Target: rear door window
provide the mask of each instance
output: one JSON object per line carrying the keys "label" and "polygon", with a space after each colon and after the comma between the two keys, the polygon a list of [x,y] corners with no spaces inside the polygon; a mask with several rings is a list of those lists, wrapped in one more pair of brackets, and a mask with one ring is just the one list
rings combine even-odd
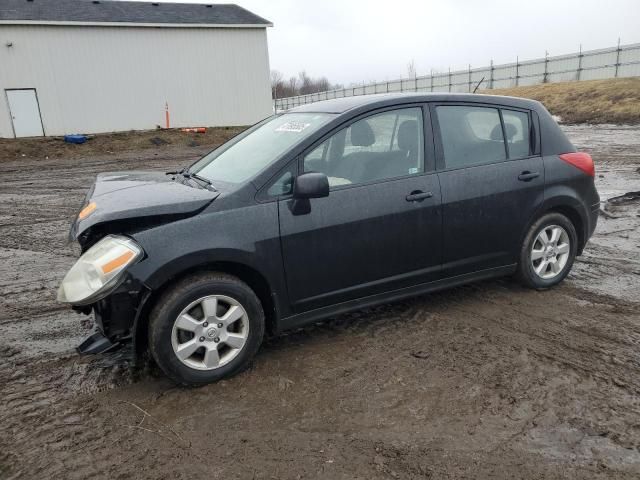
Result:
{"label": "rear door window", "polygon": [[528,113],[510,110],[502,110],[504,124],[510,159],[524,158],[531,155],[530,144],[530,117]]}
{"label": "rear door window", "polygon": [[476,165],[488,164],[503,161],[507,158],[500,114],[498,108],[469,106],[447,105],[436,106],[436,114],[439,127],[445,166],[447,168],[461,168]]}

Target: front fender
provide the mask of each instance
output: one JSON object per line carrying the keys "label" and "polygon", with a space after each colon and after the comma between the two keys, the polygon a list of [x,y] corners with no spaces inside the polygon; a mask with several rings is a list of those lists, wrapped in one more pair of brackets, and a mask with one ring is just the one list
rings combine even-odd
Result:
{"label": "front fender", "polygon": [[[249,252],[230,249],[212,249],[190,253],[158,266],[144,282],[144,287],[141,291],[132,327],[135,358],[146,349],[146,334],[150,311],[163,294],[164,290],[188,275],[203,270],[220,271],[237,276],[254,288],[250,279],[256,277],[244,278],[245,274],[249,271],[253,274],[257,274],[266,283],[266,288],[262,288],[263,292],[269,296],[271,304],[263,304],[266,314],[268,306],[272,307],[272,322],[269,327],[277,331],[282,311],[288,312],[288,307],[279,294],[284,287],[283,280],[276,275],[266,271],[254,262],[255,256]],[[256,293],[260,298],[260,292],[256,289]],[[130,274],[137,275],[134,269]]]}
{"label": "front fender", "polygon": [[271,202],[221,210],[204,212],[192,217],[130,234],[141,246],[145,253],[144,259],[131,268],[131,273],[152,291],[157,291],[171,281],[189,272],[222,264],[228,264],[250,269],[262,277],[268,285],[272,297],[278,299],[277,309],[284,314],[288,314],[288,305],[279,234],[277,202]]}
{"label": "front fender", "polygon": [[157,265],[155,269],[146,269],[148,273],[143,280],[145,285],[152,290],[157,290],[166,284],[170,279],[180,277],[189,272],[201,269],[205,269],[209,266],[223,264],[234,264],[249,268],[257,272],[271,284],[276,282],[271,271],[256,261],[256,254],[252,252],[228,248],[216,248],[193,251],[172,259],[165,263]]}
{"label": "front fender", "polygon": [[249,266],[260,272],[267,278],[272,278],[275,272],[282,272],[277,205],[276,201],[220,210],[206,211],[191,217],[133,233],[132,237],[139,243],[145,252],[145,259],[135,266],[136,275],[152,289],[156,288],[178,272],[204,264],[216,262],[238,262]]}

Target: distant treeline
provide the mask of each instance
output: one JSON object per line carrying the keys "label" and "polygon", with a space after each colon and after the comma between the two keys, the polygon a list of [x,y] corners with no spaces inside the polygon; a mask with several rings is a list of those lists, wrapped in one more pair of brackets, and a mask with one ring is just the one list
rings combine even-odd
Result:
{"label": "distant treeline", "polygon": [[272,98],[278,98],[289,97],[299,95],[303,95],[337,89],[344,88],[339,84],[332,84],[326,77],[314,78],[310,77],[305,71],[300,72],[297,77],[293,76],[286,80],[283,74],[276,70],[271,70],[271,76]]}

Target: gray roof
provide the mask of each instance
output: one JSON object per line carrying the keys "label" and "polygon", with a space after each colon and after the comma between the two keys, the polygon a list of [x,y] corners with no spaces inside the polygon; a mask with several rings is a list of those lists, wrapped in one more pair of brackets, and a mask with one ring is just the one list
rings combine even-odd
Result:
{"label": "gray roof", "polygon": [[271,26],[271,22],[248,11],[238,5],[230,4],[191,4],[97,0],[0,0],[0,22],[5,23],[73,22],[82,23],[115,23],[199,25],[259,26],[264,27]]}
{"label": "gray roof", "polygon": [[362,107],[370,108],[387,106],[407,103],[430,102],[467,102],[504,105],[532,109],[536,109],[541,105],[537,101],[516,97],[462,93],[445,93],[396,93],[372,94],[344,97],[315,102],[291,108],[289,112],[335,113],[339,114]]}

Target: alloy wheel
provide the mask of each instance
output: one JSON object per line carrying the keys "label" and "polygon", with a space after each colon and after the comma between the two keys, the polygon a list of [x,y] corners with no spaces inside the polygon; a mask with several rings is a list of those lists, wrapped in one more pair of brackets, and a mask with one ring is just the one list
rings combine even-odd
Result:
{"label": "alloy wheel", "polygon": [[533,243],[530,257],[532,266],[535,273],[541,278],[547,280],[553,279],[562,272],[568,261],[570,254],[570,239],[568,233],[563,227],[556,225],[550,225],[543,228],[536,237]]}
{"label": "alloy wheel", "polygon": [[199,370],[214,370],[227,364],[239,354],[246,343],[249,332],[249,321],[246,311],[238,301],[230,297],[221,295],[211,295],[196,300],[183,309],[174,322],[171,338],[173,350],[179,361],[191,368]]}

